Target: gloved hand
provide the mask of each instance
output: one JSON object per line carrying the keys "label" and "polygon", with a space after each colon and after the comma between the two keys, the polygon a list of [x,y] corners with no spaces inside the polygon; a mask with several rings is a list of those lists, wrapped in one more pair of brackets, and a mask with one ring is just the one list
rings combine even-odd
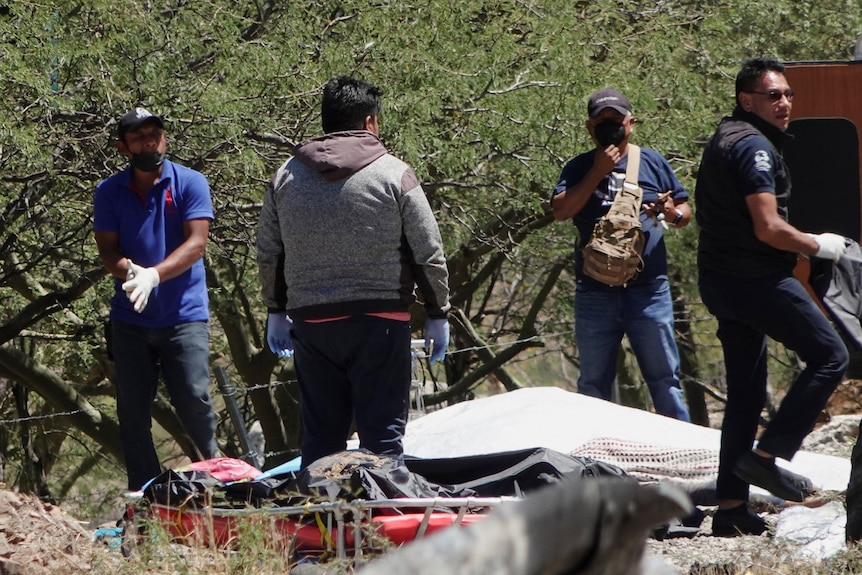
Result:
{"label": "gloved hand", "polygon": [[430,364],[444,359],[449,340],[450,327],[447,319],[433,319],[429,318],[425,325],[425,345],[426,349],[433,344],[430,357]]}
{"label": "gloved hand", "polygon": [[831,260],[836,263],[846,248],[846,245],[844,236],[832,233],[823,233],[819,234],[809,234],[817,243],[819,247],[815,257]]}
{"label": "gloved hand", "polygon": [[152,290],[160,284],[160,277],[158,271],[152,267],[146,268],[136,265],[129,258],[128,262],[129,268],[127,272],[127,281],[122,284],[122,288],[126,293],[136,312],[141,313],[145,308]]}
{"label": "gloved hand", "polygon": [[278,313],[270,313],[268,317],[267,334],[267,342],[271,351],[280,357],[284,358],[288,358],[293,355],[294,349],[291,332],[293,323],[290,317],[283,311]]}
{"label": "gloved hand", "polygon": [[[121,287],[125,288],[126,283],[130,282],[135,276],[132,267],[133,263],[131,259],[127,257],[128,266],[125,281]],[[126,292],[124,288],[125,293],[129,298],[133,289],[130,289]]]}

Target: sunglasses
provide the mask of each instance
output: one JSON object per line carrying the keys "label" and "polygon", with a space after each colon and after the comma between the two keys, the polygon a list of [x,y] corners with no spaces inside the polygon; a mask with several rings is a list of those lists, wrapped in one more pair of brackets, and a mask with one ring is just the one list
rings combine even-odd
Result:
{"label": "sunglasses", "polygon": [[782,91],[774,89],[766,91],[755,91],[751,90],[747,92],[766,96],[770,102],[779,102],[782,96],[786,97],[788,101],[792,101],[794,97],[794,91],[788,88]]}

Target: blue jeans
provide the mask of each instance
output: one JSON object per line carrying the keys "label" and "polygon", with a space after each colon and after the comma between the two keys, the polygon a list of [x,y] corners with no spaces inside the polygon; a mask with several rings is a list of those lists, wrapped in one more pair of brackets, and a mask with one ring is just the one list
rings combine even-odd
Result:
{"label": "blue jeans", "polygon": [[738,458],[753,447],[761,414],[767,400],[767,336],[796,353],[806,365],[795,381],[791,383],[779,408],[760,437],[758,448],[787,460],[792,458],[815,423],[829,397],[842,379],[849,361],[849,354],[841,338],[801,284],[791,275],[775,275],[763,278],[747,279],[734,278],[702,270],[699,276],[699,288],[703,302],[718,321],[718,335],[723,348],[726,371],[727,400],[722,425],[719,467],[716,496],[720,499],[748,499],[749,485],[731,472]]}
{"label": "blue jeans", "polygon": [[666,279],[659,279],[640,285],[611,288],[582,283],[577,283],[575,299],[575,333],[580,359],[580,375],[578,381],[578,392],[611,401],[616,372],[617,356],[623,335],[628,336],[657,413],[685,421],[691,421],[679,379],[680,361],[674,336],[673,311],[669,283]]}
{"label": "blue jeans", "polygon": [[359,316],[341,320],[317,323],[295,322],[292,331],[295,353],[294,362],[301,393],[301,409],[303,436],[301,448],[302,466],[306,467],[318,459],[345,449],[352,422],[355,421],[360,440],[360,447],[377,454],[401,457],[403,453],[402,441],[407,421],[411,380],[410,328],[408,322],[385,319],[371,316]]}
{"label": "blue jeans", "polygon": [[215,438],[216,420],[209,393],[209,331],[207,322],[191,322],[164,328],[146,328],[112,320],[113,352],[116,371],[117,413],[120,430],[120,439],[127,471],[129,490],[136,490],[161,472],[161,465],[155,449],[152,434],[152,404],[156,394],[160,373],[163,379],[173,407],[186,432],[199,452],[194,459],[207,459],[217,456],[218,450]]}

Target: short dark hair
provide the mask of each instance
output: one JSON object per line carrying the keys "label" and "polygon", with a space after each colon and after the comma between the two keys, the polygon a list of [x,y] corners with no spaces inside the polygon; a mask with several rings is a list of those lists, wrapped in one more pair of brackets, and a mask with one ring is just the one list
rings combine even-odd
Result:
{"label": "short dark hair", "polygon": [[352,77],[343,75],[331,78],[324,87],[321,108],[322,127],[325,133],[365,129],[365,117],[379,115],[381,90],[375,86]]}
{"label": "short dark hair", "polygon": [[763,75],[769,71],[772,71],[783,74],[785,71],[785,66],[777,60],[773,59],[759,57],[749,59],[744,61],[741,68],[736,77],[735,87],[737,103],[741,92],[747,92],[753,90]]}

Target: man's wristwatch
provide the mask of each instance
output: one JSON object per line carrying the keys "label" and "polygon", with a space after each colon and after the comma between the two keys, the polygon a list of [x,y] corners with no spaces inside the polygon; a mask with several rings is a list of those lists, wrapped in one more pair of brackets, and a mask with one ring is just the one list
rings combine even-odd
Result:
{"label": "man's wristwatch", "polygon": [[675,212],[675,216],[671,223],[671,225],[676,226],[680,223],[683,217],[683,213],[678,209],[676,209]]}

